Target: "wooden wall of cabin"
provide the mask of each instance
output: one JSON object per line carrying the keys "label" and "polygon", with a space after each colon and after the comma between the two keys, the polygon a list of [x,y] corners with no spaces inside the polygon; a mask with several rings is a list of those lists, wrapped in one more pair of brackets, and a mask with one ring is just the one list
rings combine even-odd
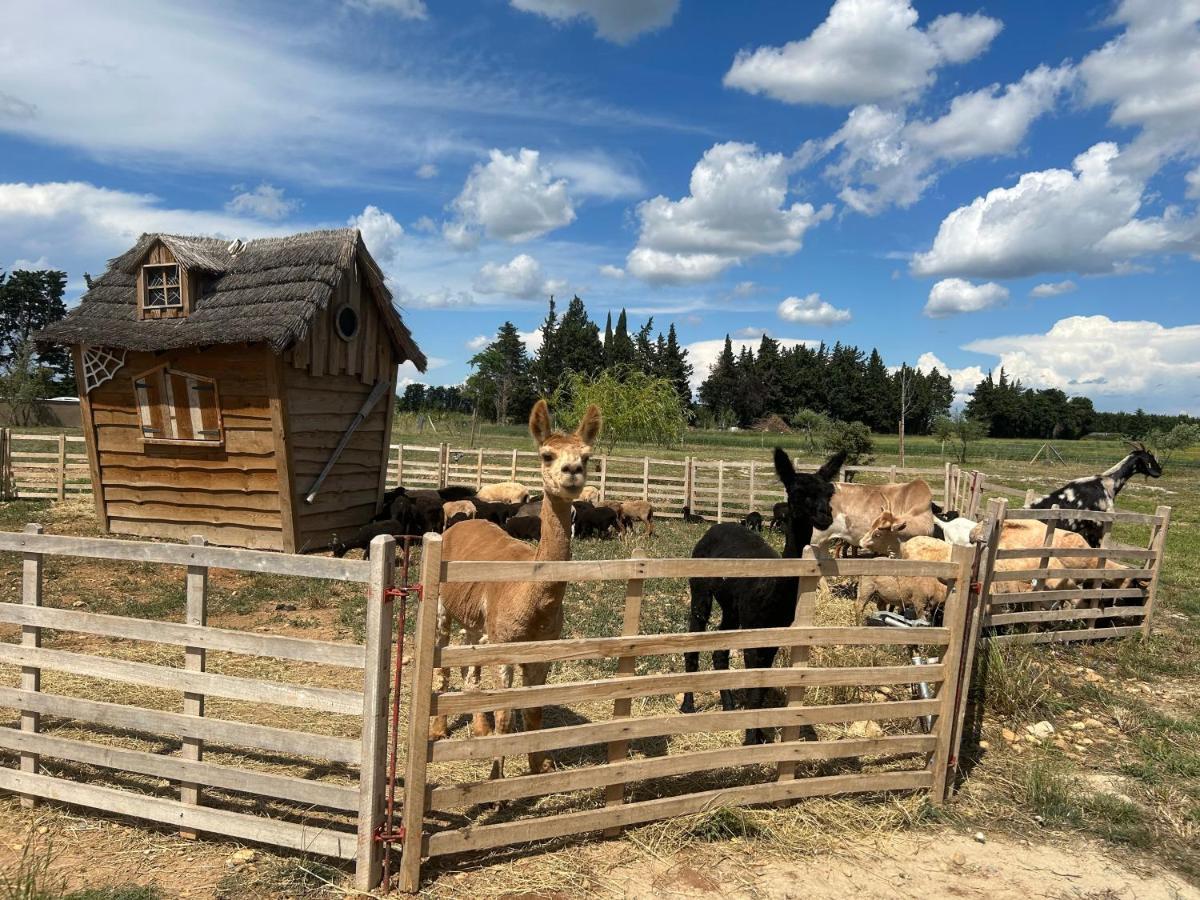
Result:
{"label": "wooden wall of cabin", "polygon": [[[293,490],[291,503],[295,524],[295,546],[298,553],[320,550],[341,537],[349,536],[375,516],[385,485],[398,361],[375,301],[353,267],[344,276],[326,310],[315,318],[310,336],[284,355],[285,416]],[[358,428],[321,487],[312,505],[304,501],[307,493],[376,383],[383,380],[390,386]],[[344,305],[348,305],[359,315],[359,330],[349,342],[338,336],[333,319]]]}
{"label": "wooden wall of cabin", "polygon": [[[184,541],[198,533],[214,544],[262,549],[284,549],[280,495],[270,397],[272,368],[279,363],[265,345],[233,345],[159,354],[130,352],[117,376],[85,395],[83,410],[90,419],[94,464],[102,494],[96,502],[108,532]],[[143,445],[132,378],[166,361],[183,371],[216,379],[224,430],[223,447]]]}

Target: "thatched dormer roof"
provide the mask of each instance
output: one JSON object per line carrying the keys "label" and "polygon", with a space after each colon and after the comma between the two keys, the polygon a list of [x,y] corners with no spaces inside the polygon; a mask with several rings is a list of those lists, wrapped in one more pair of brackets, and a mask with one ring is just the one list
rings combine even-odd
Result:
{"label": "thatched dormer roof", "polygon": [[[393,305],[381,271],[367,250],[356,228],[301,233],[285,237],[254,239],[243,244],[218,238],[145,233],[131,249],[114,259],[68,315],[35,336],[39,341],[121,348],[136,351],[158,351],[219,344],[267,342],[277,354],[307,337],[316,313],[328,308],[341,275],[356,263],[366,294],[373,297],[379,306],[390,338],[401,357],[424,372],[427,362]],[[148,252],[160,241],[186,270],[199,276],[199,290],[190,315],[179,318],[138,320],[137,274]]]}

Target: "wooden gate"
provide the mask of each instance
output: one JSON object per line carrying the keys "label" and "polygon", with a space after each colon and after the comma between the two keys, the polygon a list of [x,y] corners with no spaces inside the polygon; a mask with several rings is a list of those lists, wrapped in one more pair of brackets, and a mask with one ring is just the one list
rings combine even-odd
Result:
{"label": "wooden gate", "polygon": [[[1102,512],[1055,509],[1009,509],[1004,499],[990,500],[986,526],[987,542],[982,570],[983,612],[981,619],[985,639],[998,642],[1051,643],[1090,640],[1149,633],[1170,518],[1171,507],[1159,506],[1153,515],[1124,511]],[[1054,548],[1054,535],[1066,518],[1099,523],[1104,530],[1100,548]],[[1032,548],[1000,548],[998,538],[1007,520],[1044,522],[1045,528],[1041,546]],[[1118,540],[1113,528],[1147,532],[1145,544],[1137,545]],[[1098,567],[1082,568],[1071,563],[1077,560],[1098,561]]]}
{"label": "wooden gate", "polygon": [[[418,614],[408,741],[401,888],[412,892],[418,886],[421,859],[598,830],[610,835],[621,827],[726,806],[749,805],[836,794],[904,790],[927,791],[935,804],[943,799],[955,768],[969,658],[972,550],[959,547],[952,562],[938,563],[904,560],[842,560],[634,559],[599,562],[441,562],[441,536],[427,535],[423,552],[423,600]],[[625,581],[624,627],[621,636],[436,648],[437,601],[444,583],[531,581]],[[645,580],[699,576],[800,576],[795,621],[791,628],[687,633],[639,634]],[[819,577],[866,574],[938,577],[953,585],[943,626],[913,629],[814,626]],[[429,716],[545,706],[561,724],[531,732],[429,741]],[[543,686],[439,692],[433,686],[436,667],[513,666],[525,663],[552,663],[551,679]],[[685,673],[679,663],[683,652],[788,647],[786,667]],[[678,713],[672,696],[678,692],[781,688],[783,707]],[[581,791],[593,793],[548,812],[533,807],[530,815],[495,825],[464,819],[460,810],[477,805]],[[490,780],[483,774],[492,758],[547,752],[563,767],[549,773]],[[802,730],[857,722],[889,723],[857,737],[834,728],[835,739],[799,740]],[[781,727],[782,741],[744,748],[731,731]],[[849,758],[864,761],[863,771],[820,775],[807,764]],[[701,736],[707,748],[669,752],[672,737]],[[914,665],[905,645],[919,645],[936,660]],[[930,685],[929,697],[898,697],[914,685]],[[689,788],[678,777],[699,774],[702,785]],[[932,717],[928,734],[917,725],[920,717]],[[593,760],[586,748],[599,748]]]}
{"label": "wooden gate", "polygon": [[[0,749],[19,754],[18,768],[0,768],[0,788],[19,793],[27,806],[42,798],[175,826],[187,835],[206,832],[355,861],[357,886],[368,890],[378,883],[381,846],[375,837],[383,815],[389,658],[393,611],[390,596],[395,539],[376,538],[370,562],[206,547],[196,538],[191,546],[43,535],[33,524],[23,533],[0,533],[0,550],[24,554],[21,603],[0,603],[0,623],[20,626],[20,643],[0,643],[0,665],[19,668],[19,687],[0,687],[0,705],[20,711],[18,727],[0,727]],[[367,591],[365,646],[210,627],[205,623],[210,568],[289,575],[363,583]],[[57,556],[186,567],[186,622],[172,623],[42,606],[45,558]],[[352,670],[359,689],[322,687],[208,671],[212,653],[259,657]],[[57,644],[67,632],[108,638],[104,648],[140,641],[184,649],[182,668],[43,646],[44,629],[53,629]],[[252,712],[270,707],[288,707],[361,719],[360,736],[349,738],[263,724]],[[180,692],[180,711],[92,699],[103,688],[46,672]],[[255,703],[247,718],[213,718],[209,698]],[[340,773],[340,780],[317,780],[278,773],[279,764]],[[247,812],[228,792],[261,798],[270,817]],[[206,749],[220,754],[221,763],[204,760]],[[176,783],[169,797],[156,779]],[[178,746],[178,753],[162,753],[165,744]],[[103,769],[122,774],[117,780],[103,774]]]}

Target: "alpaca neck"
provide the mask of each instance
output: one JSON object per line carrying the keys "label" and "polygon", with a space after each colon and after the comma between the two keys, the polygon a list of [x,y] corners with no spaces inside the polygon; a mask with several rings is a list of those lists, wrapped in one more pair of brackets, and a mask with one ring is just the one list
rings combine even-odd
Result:
{"label": "alpaca neck", "polygon": [[540,538],[535,557],[537,561],[565,561],[571,559],[572,501],[557,497],[546,491],[543,497],[540,516],[541,524]]}
{"label": "alpaca neck", "polygon": [[785,558],[801,558],[804,549],[811,541],[814,528],[810,521],[797,521],[795,517],[789,517],[789,526],[786,532],[785,545],[782,555]]}

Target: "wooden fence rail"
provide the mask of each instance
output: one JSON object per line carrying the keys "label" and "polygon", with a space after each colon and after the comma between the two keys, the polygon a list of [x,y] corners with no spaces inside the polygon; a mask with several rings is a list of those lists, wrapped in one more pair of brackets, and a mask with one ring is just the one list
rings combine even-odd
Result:
{"label": "wooden fence rail", "polygon": [[[423,550],[423,598],[416,626],[406,777],[405,833],[400,888],[416,890],[423,858],[595,831],[611,834],[624,826],[723,806],[769,803],[823,795],[899,790],[924,790],[941,803],[955,767],[973,622],[971,583],[975,552],[958,547],[951,562],[934,563],[899,560],[711,560],[634,558],[609,562],[487,563],[442,560],[440,535],[426,535]],[[470,646],[437,647],[436,605],[445,583],[518,581],[625,581],[625,608],[620,635]],[[737,631],[640,634],[642,597],[645,580],[699,575],[733,577],[797,576],[797,612],[792,627]],[[930,574],[954,585],[941,626],[913,629],[815,626],[815,595],[821,575]],[[430,741],[429,716],[542,706],[572,707],[571,724],[524,732]],[[563,663],[596,660],[588,672],[560,668],[547,684],[493,689],[436,690],[434,668]],[[599,745],[602,751],[597,764],[493,780],[472,780],[460,770],[444,771],[445,763],[560,752]],[[463,807],[593,789],[601,792],[601,808],[531,814],[497,824],[459,824]],[[686,691],[715,691],[750,687],[785,688],[786,706],[679,714],[645,701]],[[764,646],[790,647],[790,667],[683,672],[676,666],[683,653]],[[630,749],[641,739],[782,727],[783,742],[747,747],[666,752]],[[800,740],[802,727],[864,721],[889,722],[891,733],[865,738]],[[872,664],[837,664],[837,653],[864,648],[907,647],[916,643],[934,650],[923,664],[908,664],[908,653]],[[803,763],[884,755],[904,769],[829,775],[798,767]],[[655,796],[655,779],[709,772],[728,769],[724,787],[680,792],[681,783],[673,781],[668,796]],[[879,702],[873,688],[922,682],[936,686],[933,698]],[[811,692],[856,690],[873,699],[826,703]],[[917,718],[932,718],[930,733],[917,733]],[[821,666],[809,651],[825,647]],[[762,766],[770,766],[774,777],[761,781]],[[630,701],[643,697],[636,714]]]}
{"label": "wooden fence rail", "polygon": [[[0,533],[0,549],[24,555],[21,603],[0,603],[0,622],[21,627],[19,643],[0,642],[0,664],[19,671],[19,687],[0,686],[0,706],[20,711],[18,727],[0,727],[0,749],[18,755],[17,768],[0,768],[0,788],[18,793],[26,806],[44,799],[172,825],[188,838],[206,832],[356,861],[356,885],[365,892],[379,882],[381,843],[375,838],[383,816],[390,650],[393,612],[390,596],[395,540],[388,535],[374,539],[370,561],[333,561],[316,558],[206,547],[198,537],[186,546],[43,535],[37,524],[20,534]],[[365,646],[214,628],[207,624],[208,572],[213,567],[341,580],[364,584],[367,593]],[[42,589],[45,558],[51,556],[146,562],[185,568],[184,623],[160,622],[44,606]],[[209,671],[208,651],[299,661],[361,671],[360,690],[322,687]],[[361,737],[354,739],[212,716],[205,704],[210,696],[361,718]],[[356,785],[306,779],[280,773],[205,760],[205,749],[219,743],[227,760],[233,748],[251,748],[301,761],[320,760],[358,768]],[[183,647],[183,667],[141,662],[43,646],[44,630],[98,635],[121,640]],[[180,692],[181,712],[99,700],[45,690],[71,682],[43,678],[48,671]],[[178,754],[168,755],[56,735],[45,728],[47,716],[150,736],[155,745],[177,741]],[[168,780],[176,783],[179,799],[77,781],[61,761]],[[220,807],[216,789],[296,804],[290,815],[269,817]],[[350,821],[333,822],[317,809],[334,810]]]}

